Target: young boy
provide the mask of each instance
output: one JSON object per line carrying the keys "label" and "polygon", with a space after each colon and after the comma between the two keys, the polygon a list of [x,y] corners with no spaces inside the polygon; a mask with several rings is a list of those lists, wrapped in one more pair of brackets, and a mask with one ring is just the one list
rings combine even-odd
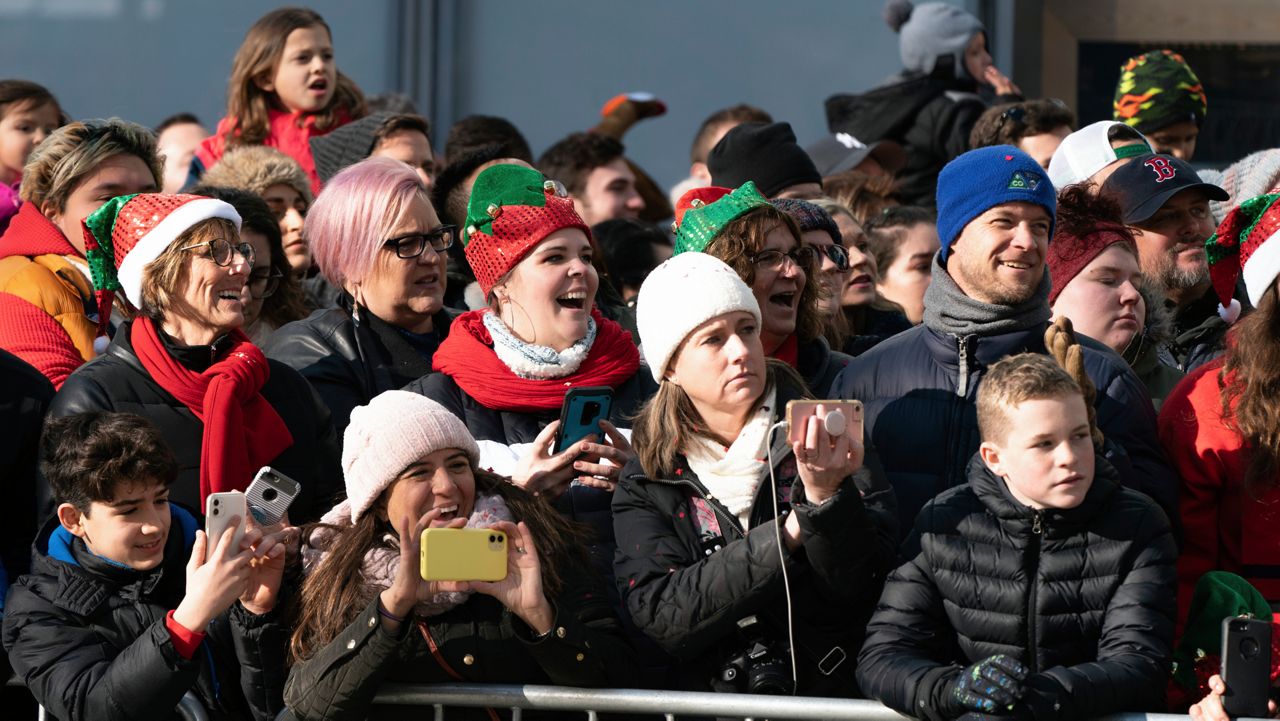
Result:
{"label": "young boy", "polygon": [[1001,361],[990,368],[977,395],[977,412],[982,444],[968,467],[968,484],[944,492],[924,506],[904,550],[907,561],[888,578],[857,665],[862,692],[901,712],[933,721],[970,714],[1036,719],[1087,719],[1124,711],[1163,711],[1174,627],[1176,550],[1168,519],[1152,500],[1119,484],[1112,466],[1094,452],[1086,406],[1078,384],[1048,356],[1024,353]]}
{"label": "young boy", "polygon": [[57,514],[37,536],[31,573],[20,578],[9,592],[3,625],[4,644],[15,671],[50,714],[62,721],[170,718],[185,693],[192,692],[214,718],[273,719],[282,707],[286,634],[270,615],[278,593],[284,561],[284,546],[252,527],[239,548],[231,548],[231,532],[208,540],[193,514],[168,502],[168,486],[177,477],[177,463],[157,431],[147,420],[131,414],[96,412],[59,418],[47,424],[42,442],[42,469],[57,504]]}

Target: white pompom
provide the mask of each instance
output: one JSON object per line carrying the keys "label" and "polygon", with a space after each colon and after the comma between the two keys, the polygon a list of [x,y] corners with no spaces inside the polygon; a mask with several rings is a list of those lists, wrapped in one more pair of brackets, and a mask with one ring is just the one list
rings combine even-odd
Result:
{"label": "white pompom", "polygon": [[1240,302],[1233,298],[1228,306],[1225,307],[1219,304],[1218,309],[1219,316],[1229,325],[1234,324],[1240,316],[1242,309]]}

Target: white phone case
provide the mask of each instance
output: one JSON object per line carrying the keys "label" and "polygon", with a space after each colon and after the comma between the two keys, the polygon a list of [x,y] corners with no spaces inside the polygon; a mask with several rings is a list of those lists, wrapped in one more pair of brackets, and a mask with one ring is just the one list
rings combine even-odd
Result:
{"label": "white phone case", "polygon": [[206,500],[206,531],[208,538],[206,558],[211,554],[234,517],[239,519],[232,540],[232,548],[237,553],[243,539],[248,515],[248,509],[245,495],[238,491],[211,494]]}

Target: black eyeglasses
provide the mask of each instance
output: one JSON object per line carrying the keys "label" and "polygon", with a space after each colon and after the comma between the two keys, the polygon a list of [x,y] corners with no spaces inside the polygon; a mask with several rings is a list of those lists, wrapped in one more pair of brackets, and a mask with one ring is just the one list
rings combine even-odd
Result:
{"label": "black eyeglasses", "polygon": [[271,296],[276,292],[283,277],[283,273],[277,270],[266,269],[250,273],[247,283],[251,296],[257,300],[262,300]]}
{"label": "black eyeglasses", "polygon": [[427,233],[417,233],[404,235],[386,240],[384,246],[388,248],[393,248],[400,259],[411,259],[419,257],[425,250],[428,245],[437,253],[442,253],[448,250],[456,241],[457,233],[457,225],[442,225]]}
{"label": "black eyeglasses", "polygon": [[[999,136],[1007,121],[1015,123],[1016,127],[1013,136],[1020,137],[1026,126],[1027,107],[1023,104],[1016,104],[1004,110],[1000,115],[995,135]],[[1064,101],[1056,98],[1048,98],[1047,100],[1059,109],[1070,110]]]}
{"label": "black eyeglasses", "polygon": [[810,270],[817,262],[817,251],[811,246],[802,246],[787,252],[771,249],[767,249],[754,254],[751,258],[752,264],[759,268],[767,270],[780,270],[788,258],[801,269]]}
{"label": "black eyeglasses", "polygon": [[248,265],[252,266],[256,258],[254,250],[251,244],[247,242],[241,242],[234,245],[224,237],[183,247],[179,249],[184,251],[198,249],[207,249],[207,257],[220,267],[228,267],[233,263],[233,253],[239,253]]}

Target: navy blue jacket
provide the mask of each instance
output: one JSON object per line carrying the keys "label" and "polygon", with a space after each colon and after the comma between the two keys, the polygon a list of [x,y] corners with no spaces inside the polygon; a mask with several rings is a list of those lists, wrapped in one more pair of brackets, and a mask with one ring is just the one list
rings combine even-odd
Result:
{"label": "navy blue jacket", "polygon": [[[921,325],[890,338],[850,362],[834,386],[840,398],[861,400],[864,404],[866,431],[895,490],[902,527],[911,527],[921,507],[940,492],[965,483],[967,463],[981,444],[976,415],[977,388],[988,367],[1003,358],[1023,352],[1046,353],[1043,337],[1047,322],[1025,330],[985,337],[972,335],[961,338]],[[1094,340],[1080,336],[1086,371],[1098,390],[1095,405],[1098,424],[1107,441],[1106,458],[1117,468],[1122,483],[1153,498],[1170,518],[1177,518],[1177,476],[1165,457],[1158,438],[1154,408],[1141,382],[1119,355]]]}

